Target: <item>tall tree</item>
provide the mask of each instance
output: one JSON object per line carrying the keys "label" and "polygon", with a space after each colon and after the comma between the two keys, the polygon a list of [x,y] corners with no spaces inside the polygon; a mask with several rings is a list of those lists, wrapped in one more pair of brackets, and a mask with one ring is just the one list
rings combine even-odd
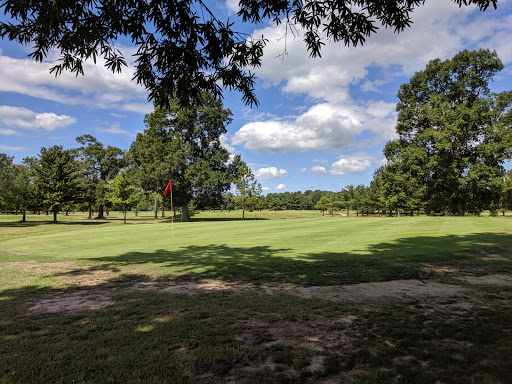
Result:
{"label": "tall tree", "polygon": [[[399,32],[410,26],[412,11],[424,4],[424,0],[377,1],[373,0],[278,1],[264,0],[240,0],[237,22],[225,20],[203,1],[186,0],[156,1],[81,0],[73,1],[43,1],[5,0],[0,4],[7,20],[0,23],[0,37],[32,47],[31,57],[42,62],[49,52],[57,51],[60,55],[59,62],[51,71],[59,75],[65,69],[78,74],[83,73],[83,62],[102,56],[105,60],[105,66],[113,71],[119,71],[127,64],[116,40],[124,37],[137,47],[134,79],[149,91],[149,97],[160,106],[168,105],[168,95],[175,94],[183,107],[199,99],[203,89],[218,96],[222,93],[219,84],[240,91],[245,102],[251,104],[258,103],[254,93],[254,75],[250,69],[260,65],[266,41],[264,37],[252,38],[235,27],[241,22],[279,24],[284,21],[288,27],[303,31],[303,37],[311,56],[319,56],[326,39],[351,45],[361,44],[381,26]],[[496,8],[497,0],[454,0],[459,6],[475,4],[483,11],[491,5]]]}
{"label": "tall tree", "polygon": [[14,176],[13,158],[3,153],[0,153],[0,210],[5,211],[11,208],[12,194],[11,184]]}
{"label": "tall tree", "polygon": [[181,206],[181,221],[190,221],[188,206],[193,199],[197,207],[208,206],[221,206],[222,194],[228,190],[234,177],[234,165],[229,163],[229,152],[221,146],[220,137],[227,132],[226,127],[231,121],[231,112],[223,107],[221,100],[205,93],[202,98],[202,103],[185,109],[181,107],[177,100],[173,99],[169,108],[156,107],[154,112],[145,116],[144,120],[146,127],[143,133],[138,134],[129,151],[132,163],[140,170],[139,179],[143,188],[150,192],[162,193],[168,181],[172,178],[173,190],[173,198],[177,205]]}
{"label": "tall tree", "polygon": [[402,169],[412,164],[423,169],[421,183],[424,187],[428,210],[436,212],[450,212],[460,215],[469,210],[480,210],[489,205],[499,191],[499,186],[504,173],[503,162],[511,158],[512,138],[512,91],[496,94],[490,93],[489,84],[495,76],[504,66],[495,52],[481,49],[477,51],[462,51],[449,60],[442,61],[438,59],[431,61],[424,70],[415,74],[408,83],[402,85],[398,93],[399,102],[397,106],[398,118],[396,127],[399,138],[390,144],[393,148],[392,160],[404,163]]}
{"label": "tall tree", "polygon": [[245,220],[245,212],[249,205],[256,203],[256,199],[261,193],[261,185],[255,179],[251,169],[247,165],[246,163],[241,160],[240,156],[236,156],[233,164],[236,170],[236,174],[234,182],[236,188],[235,203],[242,208],[242,219]]}
{"label": "tall tree", "polygon": [[116,176],[122,167],[123,161],[123,151],[119,148],[109,145],[105,148],[96,138],[88,134],[76,137],[76,141],[83,146],[78,148],[78,154],[81,162],[82,180],[82,189],[84,193],[84,199],[89,205],[89,218],[91,218],[91,205],[95,203],[98,211],[98,219],[104,219],[104,211],[106,187],[106,181]]}
{"label": "tall tree", "polygon": [[70,150],[66,150],[61,146],[53,146],[48,148],[42,147],[40,151],[39,158],[34,165],[34,182],[45,204],[53,213],[53,221],[57,223],[57,215],[62,205],[73,201],[77,197],[78,173],[78,166]]}
{"label": "tall tree", "polygon": [[143,190],[133,185],[129,178],[127,170],[116,175],[109,184],[108,188],[107,199],[116,207],[120,208],[123,212],[123,221],[126,225],[126,216],[127,210],[137,205],[143,197]]}

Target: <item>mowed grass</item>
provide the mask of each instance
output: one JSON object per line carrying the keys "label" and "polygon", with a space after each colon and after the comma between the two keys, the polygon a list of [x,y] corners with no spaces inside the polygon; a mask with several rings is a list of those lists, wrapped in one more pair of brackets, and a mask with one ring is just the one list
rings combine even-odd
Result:
{"label": "mowed grass", "polygon": [[[360,303],[301,298],[284,293],[268,295],[252,292],[223,291],[190,295],[134,290],[134,284],[213,280],[255,286],[308,286],[349,284],[407,279],[419,279],[465,285],[453,277],[512,273],[512,219],[501,217],[403,217],[397,218],[321,216],[318,212],[251,212],[241,221],[241,212],[196,212],[191,223],[174,223],[174,237],[169,217],[153,221],[151,213],[143,213],[123,226],[121,214],[112,213],[106,221],[88,220],[83,214],[59,215],[60,224],[49,223],[45,215],[30,215],[27,223],[19,223],[20,216],[0,215],[0,383],[97,382],[212,383],[225,382],[258,383],[314,383],[318,382],[395,383],[507,383],[512,376],[512,290],[508,287],[485,286],[469,288],[471,295],[434,301],[410,298],[400,302]],[[87,311],[35,312],[30,309],[42,300],[62,300],[75,294],[105,299],[109,303]]]}
{"label": "mowed grass", "polygon": [[[79,216],[77,221],[60,224],[43,224],[31,223],[16,227],[12,221],[0,225],[0,230],[10,231],[10,236],[0,241],[0,262],[7,263],[0,273],[1,287],[18,288],[26,284],[61,286],[73,276],[87,275],[100,271],[110,272],[112,278],[135,274],[152,278],[191,279],[214,279],[232,282],[271,282],[313,285],[343,284],[409,278],[425,277],[425,263],[453,265],[477,273],[480,267],[494,271],[507,271],[511,269],[507,246],[512,243],[512,220],[505,218],[452,217],[444,218],[428,217],[370,218],[322,217],[317,212],[304,214],[311,217],[294,218],[291,212],[279,212],[281,218],[264,220],[266,212],[262,212],[260,220],[209,220],[198,215],[192,223],[174,223],[174,236],[169,218],[155,222],[144,216],[124,226],[117,218],[102,222],[88,221]],[[23,281],[12,280],[12,269],[18,268],[20,263],[30,262],[40,264],[67,263],[77,268],[53,274],[32,272],[24,275]],[[483,257],[486,252],[494,253],[493,259]],[[482,257],[475,257],[475,252],[480,252]]]}

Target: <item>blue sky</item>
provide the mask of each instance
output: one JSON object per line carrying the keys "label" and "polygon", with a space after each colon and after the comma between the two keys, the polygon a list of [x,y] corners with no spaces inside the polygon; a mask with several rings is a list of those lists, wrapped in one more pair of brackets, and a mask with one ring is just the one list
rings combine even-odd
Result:
{"label": "blue sky", "polygon": [[[496,11],[492,9],[482,12],[472,7],[459,8],[449,0],[432,0],[414,12],[414,25],[399,35],[383,28],[362,47],[348,48],[341,44],[327,43],[322,50],[322,58],[310,59],[301,38],[288,35],[284,57],[284,26],[260,25],[247,25],[243,28],[255,36],[264,35],[268,40],[262,67],[255,71],[258,77],[256,91],[261,106],[252,109],[241,102],[239,93],[225,91],[224,105],[233,112],[233,121],[222,143],[234,154],[240,154],[251,167],[266,192],[293,191],[311,189],[338,190],[348,184],[369,184],[375,169],[383,164],[382,149],[386,141],[394,137],[396,94],[399,87],[434,58],[448,59],[463,49],[489,48],[496,51],[506,66],[491,85],[493,91],[498,92],[512,89],[512,4],[510,0],[500,2]],[[137,132],[142,131],[144,114],[152,111],[152,104],[147,102],[145,90],[132,81],[133,67],[128,67],[120,74],[112,74],[100,65],[86,64],[84,77],[64,74],[57,78],[47,72],[57,55],[52,52],[44,63],[37,63],[27,58],[28,48],[0,39],[0,151],[14,157],[18,163],[26,156],[36,156],[41,146],[62,145],[67,148],[78,146],[74,138],[88,132],[104,143],[128,149]],[[233,17],[237,5],[237,0],[216,4],[219,14]],[[119,45],[128,59],[134,51],[133,47]]]}

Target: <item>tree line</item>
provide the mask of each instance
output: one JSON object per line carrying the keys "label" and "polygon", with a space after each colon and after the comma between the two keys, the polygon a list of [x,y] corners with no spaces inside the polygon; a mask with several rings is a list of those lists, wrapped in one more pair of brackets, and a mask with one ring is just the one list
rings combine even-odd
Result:
{"label": "tree line", "polygon": [[[462,51],[449,60],[432,59],[424,71],[416,73],[398,92],[396,139],[390,140],[384,147],[387,164],[377,169],[369,186],[349,185],[338,192],[314,191],[261,194],[261,186],[240,156],[230,156],[219,141],[231,119],[231,113],[218,98],[204,92],[200,103],[184,109],[177,99],[171,99],[168,106],[156,108],[144,118],[146,129],[138,135],[127,152],[112,146],[106,147],[90,134],[77,137],[80,147],[67,150],[59,146],[43,148],[37,157],[27,158],[20,164],[13,164],[13,159],[0,153],[0,209],[24,212],[28,209],[52,211],[56,222],[58,212],[78,205],[87,207],[91,219],[93,210],[103,219],[105,208],[112,207],[126,211],[131,208],[146,209],[151,200],[157,218],[159,205],[164,216],[164,202],[161,195],[170,178],[173,182],[174,201],[180,208],[182,221],[190,221],[189,207],[196,209],[242,209],[244,219],[246,210],[317,209],[324,213],[342,209],[349,213],[379,214],[423,212],[433,215],[461,215],[489,210],[494,214],[512,209],[512,174],[505,171],[504,162],[512,159],[512,91],[490,92],[489,83],[504,66],[495,51],[482,50]],[[230,192],[232,184],[237,188],[235,193]]]}
{"label": "tree line", "polygon": [[196,208],[219,205],[224,195],[233,184],[238,186],[238,191],[249,196],[257,186],[251,171],[239,156],[230,157],[228,151],[220,144],[220,137],[227,132],[226,127],[231,121],[231,111],[223,107],[221,100],[205,92],[201,103],[187,108],[181,108],[175,98],[167,107],[158,107],[144,118],[146,129],[137,135],[129,150],[125,151],[113,146],[105,146],[94,137],[87,134],[76,138],[79,148],[66,149],[57,145],[48,148],[42,147],[38,156],[25,158],[21,164],[14,164],[12,157],[0,153],[0,211],[23,212],[23,221],[27,210],[52,212],[55,223],[59,212],[68,212],[72,209],[88,209],[90,219],[95,211],[99,219],[105,218],[106,209],[111,208],[122,210],[125,215],[128,209],[147,209],[149,200],[154,204],[155,218],[160,205],[163,215],[164,203],[161,195],[170,178],[172,180],[173,200],[180,208],[181,221],[190,221],[189,208],[192,202]]}

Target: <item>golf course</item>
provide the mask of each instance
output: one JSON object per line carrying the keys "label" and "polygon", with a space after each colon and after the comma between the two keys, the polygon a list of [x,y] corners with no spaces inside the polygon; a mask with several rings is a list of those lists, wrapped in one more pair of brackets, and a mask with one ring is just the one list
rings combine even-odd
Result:
{"label": "golf course", "polygon": [[27,223],[15,215],[0,215],[0,383],[102,383],[106,382],[181,383],[402,383],[508,383],[512,375],[512,217],[455,217],[358,217],[324,216],[318,211],[266,211],[249,213],[241,221],[241,211],[194,212],[189,223],[172,222],[170,217],[153,220],[151,212],[129,213],[126,225],[120,212],[111,212],[106,220],[87,220],[87,214],[71,213],[54,225],[47,215],[27,215]]}

